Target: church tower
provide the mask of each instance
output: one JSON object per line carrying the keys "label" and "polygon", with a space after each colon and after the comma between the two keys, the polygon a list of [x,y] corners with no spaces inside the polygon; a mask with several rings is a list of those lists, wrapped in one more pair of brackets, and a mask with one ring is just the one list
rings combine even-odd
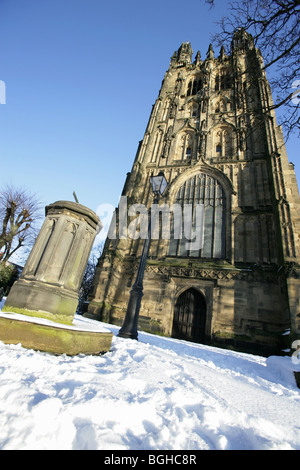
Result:
{"label": "church tower", "polygon": [[[226,55],[224,46],[217,57],[211,44],[204,59],[198,51],[194,59],[191,43],[183,43],[173,55],[151,114],[143,139],[139,144],[131,172],[127,176],[122,195],[122,204],[127,204],[127,224],[132,219],[130,209],[138,204],[150,209],[153,199],[149,177],[163,171],[169,186],[159,204],[183,208],[188,205],[194,214],[196,206],[202,206],[202,244],[194,247],[183,237],[175,236],[175,216],[170,217],[170,237],[159,236],[152,239],[144,276],[144,289],[139,320],[139,329],[202,343],[228,346],[251,352],[276,353],[282,348],[283,333],[289,328],[295,335],[300,335],[300,200],[293,164],[288,161],[281,128],[276,123],[270,87],[263,68],[263,59],[247,31],[239,30],[233,36],[230,54]],[[98,264],[90,297],[87,316],[111,323],[121,325],[126,311],[130,290],[135,277],[144,242],[143,238],[123,236],[120,229],[120,206],[116,210],[114,220],[116,237],[108,237]]]}

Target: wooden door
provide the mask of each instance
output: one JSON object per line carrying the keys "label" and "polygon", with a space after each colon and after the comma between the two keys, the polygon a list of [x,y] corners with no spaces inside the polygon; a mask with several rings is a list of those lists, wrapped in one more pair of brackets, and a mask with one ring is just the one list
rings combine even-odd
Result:
{"label": "wooden door", "polygon": [[175,305],[175,310],[174,314],[172,336],[176,338],[196,342],[203,343],[205,340],[206,308],[206,303],[202,294],[195,289],[191,288],[182,293],[178,298]]}

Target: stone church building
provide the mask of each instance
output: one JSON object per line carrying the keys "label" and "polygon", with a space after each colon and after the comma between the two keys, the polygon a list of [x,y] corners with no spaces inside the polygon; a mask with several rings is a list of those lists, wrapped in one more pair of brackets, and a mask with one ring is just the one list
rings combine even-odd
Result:
{"label": "stone church building", "polygon": [[[288,161],[281,128],[276,123],[270,87],[263,68],[263,59],[259,50],[255,48],[251,35],[240,29],[233,37],[230,55],[226,55],[224,47],[217,56],[211,45],[204,60],[198,51],[194,59],[191,43],[183,43],[173,55],[151,114],[143,139],[139,144],[131,172],[127,174],[122,196],[127,198],[128,209],[132,204],[143,204],[149,209],[154,200],[149,178],[162,170],[169,184],[160,202],[169,206],[189,204],[193,208],[200,203],[203,208],[203,241],[201,248],[189,249],[183,238],[174,238],[174,222],[171,217],[171,237],[152,239],[144,277],[144,290],[139,319],[139,329],[151,332],[207,344],[218,345],[261,354],[278,353],[284,345],[282,334],[289,328],[296,335],[300,335],[300,200],[293,164]],[[142,238],[126,238],[117,233],[117,238],[108,237],[102,255],[99,260],[90,296],[87,316],[118,325],[122,324],[144,242]],[[119,207],[113,220],[118,222]]]}

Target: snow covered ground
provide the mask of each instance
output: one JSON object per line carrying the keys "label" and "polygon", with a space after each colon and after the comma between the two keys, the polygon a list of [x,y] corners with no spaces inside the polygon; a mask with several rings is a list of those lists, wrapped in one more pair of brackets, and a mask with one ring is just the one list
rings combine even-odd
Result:
{"label": "snow covered ground", "polygon": [[[139,341],[130,340],[117,337],[118,327],[103,324],[114,333],[111,351],[102,356],[57,356],[25,349],[18,345],[6,345],[0,341],[0,450],[42,449],[91,450],[199,450],[203,449],[238,450],[300,449],[300,393],[290,369],[291,358],[265,358],[143,333],[139,333]],[[94,322],[81,317],[81,320],[90,324]]]}

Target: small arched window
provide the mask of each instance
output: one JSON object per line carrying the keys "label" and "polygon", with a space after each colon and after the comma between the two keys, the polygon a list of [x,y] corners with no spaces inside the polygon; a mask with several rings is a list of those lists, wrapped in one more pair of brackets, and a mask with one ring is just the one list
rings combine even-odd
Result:
{"label": "small arched window", "polygon": [[197,103],[192,103],[192,105],[190,107],[190,115],[193,117],[197,117],[198,115],[199,108]]}
{"label": "small arched window", "polygon": [[192,149],[189,145],[186,149],[186,159],[190,159],[192,154]]}
{"label": "small arched window", "polygon": [[202,89],[203,83],[201,78],[199,77],[193,77],[188,84],[187,92],[187,96],[191,96],[195,95]]}
{"label": "small arched window", "polygon": [[215,109],[215,113],[222,113],[226,112],[227,108],[226,103],[224,100],[221,100],[217,102]]}
{"label": "small arched window", "polygon": [[230,89],[232,81],[231,78],[229,71],[226,69],[221,69],[217,74],[215,78],[215,91]]}
{"label": "small arched window", "polygon": [[164,104],[162,118],[163,121],[165,121],[168,113],[168,111],[170,107],[170,99],[167,99]]}
{"label": "small arched window", "polygon": [[176,158],[183,160],[187,160],[192,158],[193,150],[193,146],[194,138],[193,134],[189,132],[185,132],[179,136],[178,145],[179,143],[179,148],[177,153],[178,157]]}
{"label": "small arched window", "polygon": [[212,156],[223,157],[228,157],[232,156],[232,132],[227,128],[223,128],[216,130],[214,134],[214,141],[215,155]]}
{"label": "small arched window", "polygon": [[215,78],[215,91],[218,91],[220,86],[220,81],[219,74],[217,74]]}

